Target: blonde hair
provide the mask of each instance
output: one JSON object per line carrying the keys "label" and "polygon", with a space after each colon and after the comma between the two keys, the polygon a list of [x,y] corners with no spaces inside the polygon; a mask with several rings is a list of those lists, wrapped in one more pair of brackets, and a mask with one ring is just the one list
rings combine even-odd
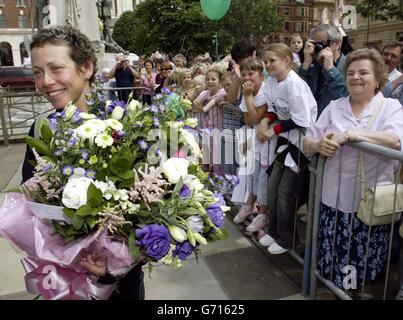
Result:
{"label": "blonde hair", "polygon": [[379,83],[379,87],[375,91],[376,93],[382,89],[388,80],[388,75],[384,61],[380,53],[375,49],[362,48],[364,49],[358,49],[349,53],[346,58],[344,65],[344,69],[343,71],[345,76],[347,75],[347,71],[352,62],[362,60],[368,60],[371,62],[375,77]]}
{"label": "blonde hair", "polygon": [[259,60],[251,57],[252,58],[248,58],[241,63],[240,67],[240,71],[258,71],[259,73],[263,73],[264,69],[264,67],[263,63]]}
{"label": "blonde hair", "polygon": [[289,68],[292,69],[293,65],[293,55],[291,49],[286,45],[282,43],[274,43],[269,45],[264,49],[263,53],[270,51],[275,53],[275,55],[284,60],[287,60],[285,59],[289,58]]}
{"label": "blonde hair", "polygon": [[221,78],[223,74],[221,70],[217,68],[210,68],[206,73],[206,78],[208,74],[212,72],[215,72],[218,76],[219,81],[221,81]]}

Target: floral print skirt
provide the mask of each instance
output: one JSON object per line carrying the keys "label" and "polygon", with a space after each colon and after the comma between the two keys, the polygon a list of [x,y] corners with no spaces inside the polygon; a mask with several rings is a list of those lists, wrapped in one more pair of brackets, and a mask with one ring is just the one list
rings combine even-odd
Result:
{"label": "floral print skirt", "polygon": [[[349,272],[343,273],[343,268],[347,266],[351,266],[355,267],[357,278],[357,288],[363,285],[366,256],[367,256],[366,274],[365,281],[374,280],[382,270],[386,262],[388,251],[388,247],[390,236],[391,225],[371,226],[371,236],[367,253],[367,243],[369,227],[358,219],[356,213],[352,214],[338,211],[336,221],[336,209],[328,206],[322,203],[320,211],[319,231],[318,238],[318,253],[317,268],[318,272],[322,277],[335,283],[338,287],[343,288],[343,279]],[[336,230],[334,224],[337,223]],[[333,245],[334,240],[334,250],[332,250]],[[350,229],[351,218],[352,224]],[[351,235],[350,245],[349,241]]]}

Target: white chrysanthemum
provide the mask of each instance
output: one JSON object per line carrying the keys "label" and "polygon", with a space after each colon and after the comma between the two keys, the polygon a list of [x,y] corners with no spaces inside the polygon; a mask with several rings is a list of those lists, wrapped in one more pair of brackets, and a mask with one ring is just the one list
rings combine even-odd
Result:
{"label": "white chrysanthemum", "polygon": [[85,125],[88,125],[94,127],[97,131],[99,133],[103,133],[106,129],[107,125],[103,120],[97,119],[92,119],[85,122]]}
{"label": "white chrysanthemum", "polygon": [[76,131],[77,135],[81,138],[86,139],[93,139],[98,133],[95,127],[88,125],[85,123],[77,128]]}
{"label": "white chrysanthemum", "polygon": [[110,127],[115,130],[120,131],[123,129],[123,125],[118,120],[114,119],[107,119],[106,121],[105,119],[105,124],[109,127]]}
{"label": "white chrysanthemum", "polygon": [[85,120],[95,119],[97,117],[93,114],[90,114],[86,112],[82,112],[81,111],[80,116]]}
{"label": "white chrysanthemum", "polygon": [[112,145],[114,141],[112,137],[107,134],[103,133],[96,136],[95,140],[95,144],[100,147],[105,148]]}

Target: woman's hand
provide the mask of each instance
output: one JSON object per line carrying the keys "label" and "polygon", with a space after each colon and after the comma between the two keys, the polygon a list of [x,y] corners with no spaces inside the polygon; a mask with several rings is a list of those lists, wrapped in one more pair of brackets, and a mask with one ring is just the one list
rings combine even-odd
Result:
{"label": "woman's hand", "polygon": [[89,253],[86,253],[83,259],[81,260],[80,265],[93,275],[97,277],[103,276],[106,274],[107,268],[107,262],[105,258],[101,257],[96,257]]}
{"label": "woman's hand", "polygon": [[349,134],[348,136],[347,132],[343,132],[345,133],[340,133],[334,134],[332,135],[331,140],[338,143],[341,146],[348,142],[349,140]]}
{"label": "woman's hand", "polygon": [[337,151],[337,150],[341,148],[340,144],[335,141],[331,140],[334,136],[333,132],[324,137],[319,143],[318,148],[321,155],[328,157],[333,157]]}

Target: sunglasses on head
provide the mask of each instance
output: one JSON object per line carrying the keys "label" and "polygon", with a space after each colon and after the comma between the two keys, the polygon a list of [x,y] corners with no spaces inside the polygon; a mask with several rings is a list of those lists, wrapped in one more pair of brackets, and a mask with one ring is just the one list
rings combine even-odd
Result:
{"label": "sunglasses on head", "polygon": [[171,68],[161,68],[162,72],[163,71],[173,70]]}

